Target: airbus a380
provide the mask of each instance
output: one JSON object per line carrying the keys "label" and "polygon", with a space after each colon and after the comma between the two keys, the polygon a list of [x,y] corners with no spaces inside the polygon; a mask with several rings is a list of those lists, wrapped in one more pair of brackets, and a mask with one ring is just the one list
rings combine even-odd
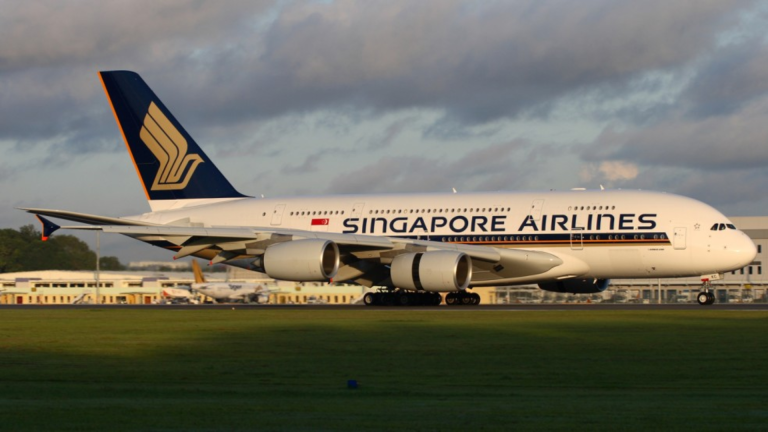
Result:
{"label": "airbus a380", "polygon": [[[259,199],[239,194],[138,74],[126,71],[107,71],[99,75],[152,211],[128,217],[108,217],[58,210],[22,209],[37,215],[43,224],[44,238],[60,227],[44,216],[88,224],[64,228],[91,229],[120,234],[175,251],[175,258],[193,256],[254,270],[282,280],[351,282],[380,289],[365,296],[365,304],[440,304],[444,292],[446,304],[478,304],[479,296],[466,290],[473,287],[526,284],[537,284],[544,290],[573,293],[597,293],[606,289],[609,279],[686,277],[714,275],[748,266],[756,255],[755,244],[720,212],[698,200],[659,192],[617,190],[508,193],[353,195]],[[705,283],[697,299],[702,305],[715,302],[710,285]]]}

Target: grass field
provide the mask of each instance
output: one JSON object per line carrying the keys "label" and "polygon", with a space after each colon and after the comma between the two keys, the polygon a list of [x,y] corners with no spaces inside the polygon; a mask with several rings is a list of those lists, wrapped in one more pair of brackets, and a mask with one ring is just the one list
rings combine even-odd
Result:
{"label": "grass field", "polygon": [[[187,430],[650,430],[768,430],[768,312],[697,311],[538,311],[380,310],[266,309],[228,310],[133,310],[129,309],[3,310],[0,319],[0,430]],[[347,389],[349,379],[358,380],[359,389]]]}

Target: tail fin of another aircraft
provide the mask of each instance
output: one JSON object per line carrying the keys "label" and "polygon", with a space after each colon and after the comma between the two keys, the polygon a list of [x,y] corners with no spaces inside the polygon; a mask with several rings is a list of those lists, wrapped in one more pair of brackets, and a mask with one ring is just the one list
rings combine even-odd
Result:
{"label": "tail fin of another aircraft", "polygon": [[152,209],[160,210],[176,204],[178,200],[203,200],[245,197],[234,188],[138,74],[127,71],[105,71],[99,73],[102,83]]}
{"label": "tail fin of another aircraft", "polygon": [[198,260],[192,260],[192,266],[195,279],[195,283],[206,283],[205,278],[201,269],[197,261]]}

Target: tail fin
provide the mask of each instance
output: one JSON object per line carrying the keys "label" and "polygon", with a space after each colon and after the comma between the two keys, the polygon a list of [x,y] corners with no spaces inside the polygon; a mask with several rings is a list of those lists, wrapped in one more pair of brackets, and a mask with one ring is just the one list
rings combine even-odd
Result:
{"label": "tail fin", "polygon": [[206,283],[205,278],[201,269],[197,261],[198,260],[192,260],[192,266],[195,279],[195,283]]}
{"label": "tail fin", "polygon": [[159,210],[178,200],[233,198],[245,197],[234,188],[138,74],[127,71],[102,71],[100,75],[102,83],[152,209]]}

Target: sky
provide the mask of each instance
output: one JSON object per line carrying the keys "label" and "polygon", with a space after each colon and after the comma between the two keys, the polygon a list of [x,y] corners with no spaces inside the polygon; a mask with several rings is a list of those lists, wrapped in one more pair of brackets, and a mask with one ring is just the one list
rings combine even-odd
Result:
{"label": "sky", "polygon": [[[99,70],[132,70],[139,73],[238,190],[251,196],[295,196],[356,193],[549,190],[566,190],[574,187],[655,190],[685,195],[704,201],[730,216],[762,216],[768,212],[768,1],[694,0],[579,0],[461,1],[457,0],[275,1],[250,0],[210,1],[0,1],[0,197],[0,228],[15,228],[38,221],[17,207],[53,208],[111,216],[136,215],[150,210],[97,76]],[[129,261],[171,259],[172,253],[120,236],[102,235],[101,253]],[[77,234],[94,247],[94,233]]]}

